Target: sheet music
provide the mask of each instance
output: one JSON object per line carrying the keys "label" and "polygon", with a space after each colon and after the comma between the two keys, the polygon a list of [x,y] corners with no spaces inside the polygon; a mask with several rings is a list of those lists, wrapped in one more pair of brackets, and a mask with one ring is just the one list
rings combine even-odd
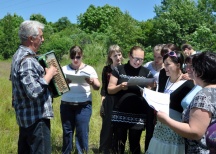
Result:
{"label": "sheet music", "polygon": [[65,74],[66,78],[72,81],[72,83],[86,83],[85,78],[90,78],[90,74],[83,71],[80,71],[80,73],[75,74],[71,75],[73,74]]}
{"label": "sheet music", "polygon": [[153,83],[155,79],[153,78],[138,77],[130,77],[128,81],[128,86],[141,85],[147,85]]}
{"label": "sheet music", "polygon": [[149,105],[151,107],[157,111],[162,111],[168,114],[169,116],[169,109],[170,99],[170,95],[168,94],[158,92],[145,88],[143,90],[143,96]]}

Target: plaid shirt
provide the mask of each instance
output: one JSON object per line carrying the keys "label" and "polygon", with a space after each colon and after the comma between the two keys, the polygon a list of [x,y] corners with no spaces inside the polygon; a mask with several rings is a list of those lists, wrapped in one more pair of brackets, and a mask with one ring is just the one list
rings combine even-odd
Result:
{"label": "plaid shirt", "polygon": [[[16,52],[13,57],[12,65],[11,70],[12,90],[13,98],[12,104],[15,109],[16,113],[16,118],[19,126],[27,128],[33,124],[39,119],[44,118],[49,118],[53,117],[52,100],[50,92],[48,89],[48,85],[46,81],[45,81],[43,77],[45,73],[43,68],[35,58],[35,52],[31,51],[30,49],[26,47],[21,45]],[[25,57],[28,55],[33,55],[31,56]]]}

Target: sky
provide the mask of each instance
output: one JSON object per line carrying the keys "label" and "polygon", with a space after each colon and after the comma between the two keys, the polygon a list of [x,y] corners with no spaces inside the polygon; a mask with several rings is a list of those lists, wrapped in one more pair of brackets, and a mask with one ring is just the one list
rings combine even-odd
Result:
{"label": "sky", "polygon": [[14,13],[24,18],[24,20],[28,20],[32,14],[40,14],[44,16],[46,18],[47,22],[57,22],[59,18],[66,17],[72,22],[70,23],[77,23],[77,16],[86,12],[87,8],[92,4],[96,7],[100,6],[101,7],[107,4],[111,6],[118,7],[120,8],[122,12],[123,12],[127,11],[133,18],[139,21],[145,21],[149,19],[152,19],[155,15],[154,11],[154,7],[155,5],[159,5],[161,4],[161,0],[0,0],[0,19],[1,19],[9,13],[9,14],[13,15]]}

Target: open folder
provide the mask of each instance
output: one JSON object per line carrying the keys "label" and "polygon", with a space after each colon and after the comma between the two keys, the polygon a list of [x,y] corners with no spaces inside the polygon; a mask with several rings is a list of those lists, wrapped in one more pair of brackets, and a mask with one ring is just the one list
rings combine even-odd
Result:
{"label": "open folder", "polygon": [[153,78],[139,77],[130,77],[128,81],[128,86],[141,85],[147,85],[151,84],[156,80]]}
{"label": "open folder", "polygon": [[79,73],[71,75],[73,74],[65,74],[65,77],[70,80],[73,82],[71,83],[77,83],[81,84],[82,83],[86,83],[85,78],[90,78],[90,74],[87,73],[83,71],[82,71]]}
{"label": "open folder", "polygon": [[143,96],[149,105],[151,107],[157,111],[162,111],[168,114],[169,116],[169,110],[170,98],[170,94],[167,94],[158,92],[145,88],[143,88]]}

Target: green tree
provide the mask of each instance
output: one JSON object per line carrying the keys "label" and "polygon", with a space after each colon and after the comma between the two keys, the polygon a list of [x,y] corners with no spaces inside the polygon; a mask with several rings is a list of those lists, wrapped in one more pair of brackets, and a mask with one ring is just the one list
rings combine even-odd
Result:
{"label": "green tree", "polygon": [[30,20],[35,20],[40,22],[44,24],[47,24],[47,20],[46,19],[43,15],[39,14],[33,14],[30,16]]}
{"label": "green tree", "polygon": [[15,14],[14,15],[8,14],[4,17],[4,18],[0,20],[0,25],[2,32],[0,34],[0,53],[3,59],[7,59],[11,57],[15,52],[18,47],[18,46],[20,42],[18,36],[18,32],[19,26],[23,20],[23,18]]}
{"label": "green tree", "polygon": [[193,46],[194,46],[196,50],[207,51],[205,50],[212,51],[216,51],[216,47],[215,43],[216,41],[216,34],[212,32],[212,30],[206,26],[204,25],[197,28],[197,30],[195,32],[190,35],[186,37],[188,42],[189,43]]}
{"label": "green tree", "polygon": [[59,21],[55,22],[53,26],[55,27],[56,32],[59,32],[73,25],[71,23],[70,21],[67,17],[63,17],[59,19],[57,20]]}
{"label": "green tree", "polygon": [[93,6],[95,5],[90,5],[86,12],[84,14],[80,14],[78,17],[78,24],[81,29],[88,33],[97,32],[105,33],[108,26],[114,26],[109,24],[111,23],[111,22],[115,16],[120,15],[124,15],[118,7],[113,7],[107,4],[102,7],[98,6],[98,7]]}
{"label": "green tree", "polygon": [[156,17],[154,21],[154,28],[155,33],[152,37],[157,41],[154,41],[158,44],[159,43],[166,43],[171,42],[180,45],[185,42],[188,42],[188,38],[193,37],[189,35],[191,35],[195,33],[200,26],[206,25],[208,29],[209,28],[211,27],[210,25],[214,24],[211,14],[205,13],[204,13],[197,7],[197,3],[194,2],[196,1],[188,0],[164,0],[160,3],[163,5],[157,6],[155,7]]}
{"label": "green tree", "polygon": [[[142,30],[139,24],[139,22],[134,19],[126,12],[125,14],[121,15],[116,15],[110,23],[110,25],[107,29],[107,34],[109,37],[109,45],[112,44],[118,44],[123,50],[124,56],[127,56],[127,54],[130,48],[135,45],[142,45],[143,41],[143,37]],[[113,26],[114,25],[116,26]]]}
{"label": "green tree", "polygon": [[154,20],[150,19],[149,20],[140,22],[139,23],[140,29],[141,27],[142,33],[141,31],[142,37],[140,41],[139,41],[142,45],[146,47],[149,46],[154,46],[156,43],[153,37],[152,37],[154,34],[155,33],[153,29],[154,27]]}
{"label": "green tree", "polygon": [[198,4],[197,6],[200,12],[202,12],[203,15],[205,19],[206,23],[208,23],[207,27],[208,27],[214,32],[216,32],[216,23],[215,25],[216,18],[215,14],[216,10],[216,1],[214,0],[198,0]]}

